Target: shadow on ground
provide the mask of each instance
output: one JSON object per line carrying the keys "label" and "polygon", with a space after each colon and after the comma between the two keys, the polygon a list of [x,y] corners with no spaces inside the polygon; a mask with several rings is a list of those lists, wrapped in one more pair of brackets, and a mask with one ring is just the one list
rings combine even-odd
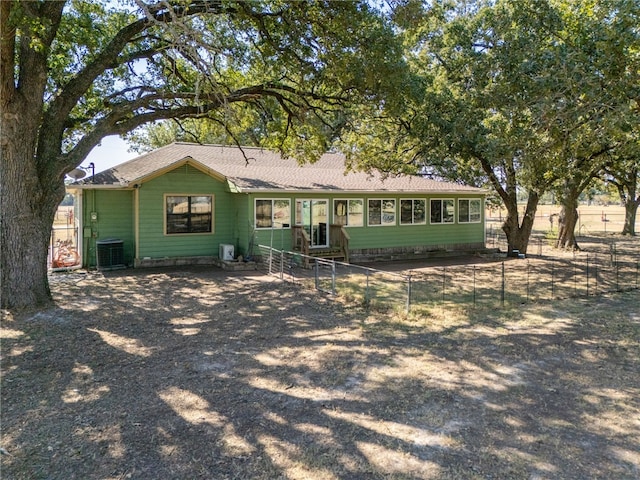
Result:
{"label": "shadow on ground", "polygon": [[394,319],[373,316],[333,303],[330,298],[263,277],[195,269],[59,275],[51,281],[58,307],[5,319],[2,332],[2,477],[9,479],[185,479],[189,478],[386,479],[523,479],[634,479],[640,477],[640,370],[638,292],[495,312],[459,319]]}

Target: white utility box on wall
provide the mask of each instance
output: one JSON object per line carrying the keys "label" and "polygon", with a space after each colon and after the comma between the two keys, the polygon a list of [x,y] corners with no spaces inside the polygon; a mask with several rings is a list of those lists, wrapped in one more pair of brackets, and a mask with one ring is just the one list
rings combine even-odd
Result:
{"label": "white utility box on wall", "polygon": [[220,244],[219,247],[219,257],[220,259],[225,261],[234,260],[234,245],[226,244]]}

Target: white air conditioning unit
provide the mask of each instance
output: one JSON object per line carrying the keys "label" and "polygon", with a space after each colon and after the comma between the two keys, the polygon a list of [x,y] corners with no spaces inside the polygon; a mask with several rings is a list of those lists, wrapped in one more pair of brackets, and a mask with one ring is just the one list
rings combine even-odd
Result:
{"label": "white air conditioning unit", "polygon": [[234,245],[226,244],[220,244],[219,247],[219,258],[224,261],[227,261],[234,260]]}

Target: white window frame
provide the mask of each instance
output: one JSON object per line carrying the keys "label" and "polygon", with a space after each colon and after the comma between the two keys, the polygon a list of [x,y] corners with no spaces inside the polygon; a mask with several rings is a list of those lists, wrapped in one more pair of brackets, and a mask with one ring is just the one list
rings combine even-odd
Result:
{"label": "white window frame", "polygon": [[[399,208],[400,212],[399,217],[399,225],[425,225],[427,217],[427,198],[399,198]],[[411,222],[403,222],[402,217],[402,202],[411,202]],[[416,202],[420,202],[420,201],[424,203],[424,216],[422,221],[415,221],[416,214],[415,213],[415,208]]]}
{"label": "white window frame", "polygon": [[[397,226],[397,198],[367,198],[367,226],[374,227],[382,227]],[[370,223],[371,218],[370,215],[371,210],[370,206],[370,202],[374,202],[379,200],[380,204],[380,223]],[[394,207],[393,210],[393,222],[388,221],[384,222],[384,202],[393,202]]]}
{"label": "white window frame", "polygon": [[[437,225],[455,224],[456,215],[456,203],[454,198],[430,198],[429,201],[429,218],[430,224]],[[432,202],[439,201],[441,206],[440,209],[440,221],[433,221],[432,208]],[[445,202],[450,202],[453,208],[453,211],[450,220],[445,220],[444,210],[445,211],[444,206]]]}
{"label": "white window frame", "polygon": [[[472,223],[481,223],[482,219],[482,199],[478,198],[459,198],[458,201],[458,211],[457,213],[458,223],[465,223],[463,224]],[[478,216],[477,220],[472,220],[471,215],[471,202],[478,202]],[[460,213],[462,210],[459,205],[463,202],[468,202],[467,213],[467,219],[465,220],[460,218]]]}
{"label": "white window frame", "polygon": [[[363,227],[365,224],[365,202],[363,198],[334,198],[333,201],[332,216],[333,214],[333,223],[337,223],[336,220],[336,202],[347,202],[347,210],[345,214],[346,218],[346,223],[341,226],[348,227]],[[361,202],[362,210],[362,222],[359,224],[351,224],[351,202]]]}
{"label": "white window frame", "polygon": [[[291,198],[254,198],[254,210],[253,214],[254,218],[254,225],[257,230],[280,229],[290,229],[292,216],[291,205]],[[264,202],[271,201],[271,226],[258,226],[257,209],[257,204],[259,201]],[[275,217],[275,202],[287,202],[288,206],[288,214],[289,222],[287,223],[278,221]]]}
{"label": "white window frame", "polygon": [[[166,236],[172,236],[187,235],[191,236],[196,235],[213,235],[215,228],[215,195],[211,193],[165,193],[163,196],[163,234]],[[209,197],[211,206],[210,217],[210,231],[204,232],[168,232],[168,225],[167,218],[168,214],[167,201],[169,197]]]}

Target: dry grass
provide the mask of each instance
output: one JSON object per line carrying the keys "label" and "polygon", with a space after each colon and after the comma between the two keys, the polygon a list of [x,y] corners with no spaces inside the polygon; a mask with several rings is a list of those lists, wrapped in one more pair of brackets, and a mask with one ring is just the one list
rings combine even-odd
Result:
{"label": "dry grass", "polygon": [[204,269],[113,272],[108,274],[56,274],[51,281],[58,306],[49,310],[4,316],[2,334],[2,478],[11,479],[247,479],[484,479],[493,478],[634,479],[640,477],[640,332],[639,291],[498,310],[433,307],[430,311],[405,315],[368,313],[333,302],[331,298],[263,277]]}

